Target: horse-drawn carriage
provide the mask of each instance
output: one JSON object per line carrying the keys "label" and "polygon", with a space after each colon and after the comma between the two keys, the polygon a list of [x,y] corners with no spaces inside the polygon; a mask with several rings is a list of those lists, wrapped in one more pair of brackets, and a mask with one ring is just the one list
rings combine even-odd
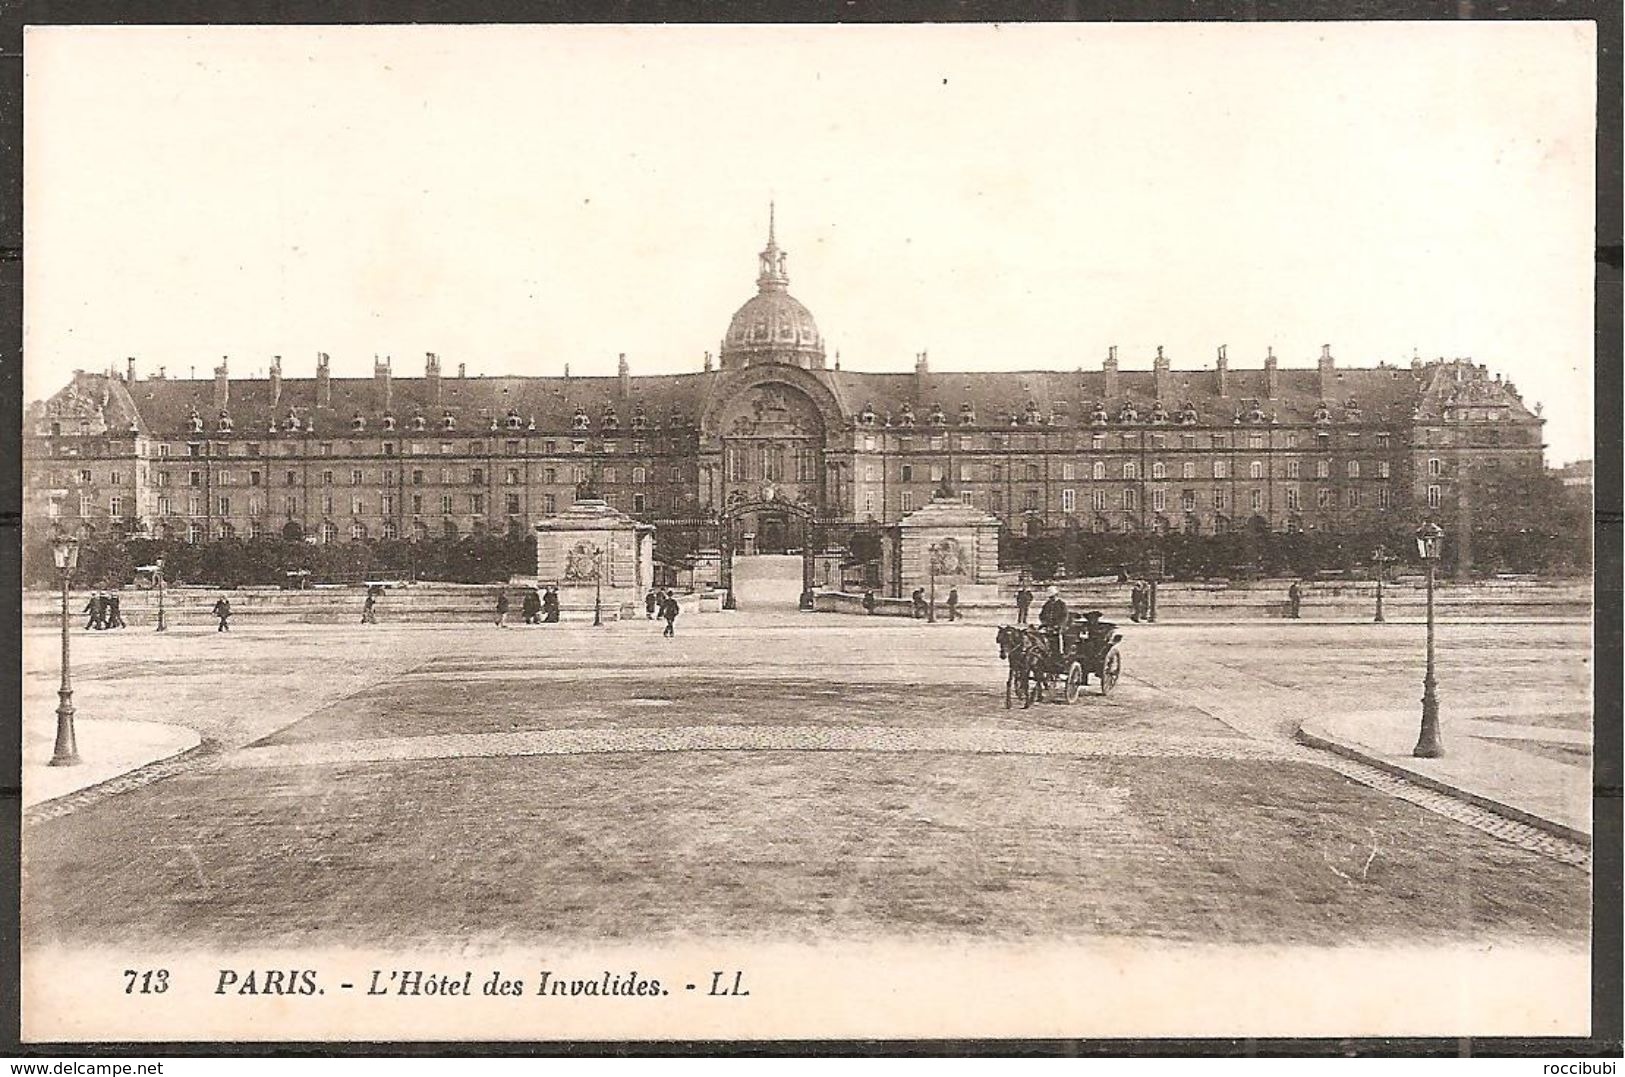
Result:
{"label": "horse-drawn carriage", "polygon": [[1102,696],[1110,694],[1121,676],[1122,658],[1118,645],[1123,639],[1115,624],[1101,620],[1099,611],[1091,611],[1063,627],[1003,626],[998,633],[1000,655],[1010,663],[1005,692],[1006,710],[1018,696],[1024,708],[1058,690],[1066,703],[1075,703],[1093,677]]}

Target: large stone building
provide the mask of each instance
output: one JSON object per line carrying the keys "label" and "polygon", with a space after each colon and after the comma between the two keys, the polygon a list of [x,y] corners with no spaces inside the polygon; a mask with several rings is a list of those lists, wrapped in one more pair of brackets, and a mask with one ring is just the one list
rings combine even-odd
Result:
{"label": "large stone building", "polygon": [[1541,424],[1509,382],[1466,360],[1348,368],[1325,346],[1311,368],[1282,367],[1271,351],[1253,367],[1232,366],[1223,346],[1205,370],[1177,369],[1159,348],[1150,371],[1120,370],[1116,347],[1089,371],[941,372],[919,354],[912,373],[861,373],[832,367],[814,317],[788,290],[787,260],[770,229],[753,296],[733,314],[716,364],[685,375],[634,376],[624,356],[614,377],[516,377],[451,375],[431,353],[419,376],[402,376],[384,359],[369,378],[334,378],[326,355],[317,356],[314,377],[287,377],[277,356],[262,379],[233,378],[224,359],[208,379],[138,376],[135,359],[122,372],[77,372],[59,393],[27,410],[24,445],[30,516],[91,533],[139,533],[194,542],[273,535],[339,542],[520,530],[567,507],[587,485],[624,512],[673,530],[729,521],[762,552],[798,546],[806,519],[834,528],[893,524],[941,490],[997,516],[1015,533],[1183,530],[1204,533],[1240,528],[1352,531],[1429,517],[1451,524],[1542,474]]}

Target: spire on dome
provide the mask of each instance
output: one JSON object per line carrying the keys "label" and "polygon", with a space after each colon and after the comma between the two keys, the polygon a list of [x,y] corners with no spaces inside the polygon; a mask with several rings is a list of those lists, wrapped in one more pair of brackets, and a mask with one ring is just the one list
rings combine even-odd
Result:
{"label": "spire on dome", "polygon": [[775,233],[775,204],[770,200],[769,227],[766,247],[759,255],[759,268],[758,285],[762,291],[775,290],[781,291],[787,288],[788,280],[786,263],[788,254],[777,247]]}

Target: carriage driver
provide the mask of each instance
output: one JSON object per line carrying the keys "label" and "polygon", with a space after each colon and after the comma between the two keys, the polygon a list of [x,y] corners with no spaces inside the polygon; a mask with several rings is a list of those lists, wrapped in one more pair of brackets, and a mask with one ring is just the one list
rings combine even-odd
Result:
{"label": "carriage driver", "polygon": [[1069,613],[1067,605],[1060,596],[1056,587],[1052,586],[1047,589],[1046,599],[1040,611],[1039,622],[1040,626],[1046,629],[1063,629],[1069,624]]}

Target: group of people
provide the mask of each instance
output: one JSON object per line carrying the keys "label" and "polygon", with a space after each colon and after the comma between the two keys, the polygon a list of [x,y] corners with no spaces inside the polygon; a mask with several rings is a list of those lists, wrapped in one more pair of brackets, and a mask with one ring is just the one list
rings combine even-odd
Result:
{"label": "group of people", "polygon": [[91,596],[84,611],[88,618],[86,630],[103,630],[128,627],[120,611],[120,597],[117,592],[107,591],[96,591]]}
{"label": "group of people", "polygon": [[[1122,581],[1130,583],[1130,618],[1137,623],[1150,620],[1153,608],[1153,584],[1143,579],[1128,579],[1124,576]],[[1017,624],[1028,624],[1029,612],[1035,596],[1033,591],[1024,583],[1015,594]],[[1050,622],[1045,620],[1044,611],[1053,609],[1052,603],[1060,602],[1060,610],[1065,611],[1065,603],[1059,599],[1058,589],[1052,586],[1048,588],[1045,601],[1040,611],[1040,623],[1049,627]]]}
{"label": "group of people", "polygon": [[[525,589],[521,602],[521,613],[525,624],[559,623],[560,615],[560,602],[557,589],[549,585],[542,594],[534,587]],[[507,619],[510,609],[510,600],[506,589],[500,589],[497,594],[496,605],[496,627],[509,628]]]}
{"label": "group of people", "polygon": [[[917,619],[926,619],[929,615],[930,605],[924,588],[916,588],[911,594],[913,617]],[[945,602],[949,622],[960,619],[962,615],[959,610],[960,598],[956,587],[950,587]],[[866,601],[866,609],[872,614],[875,608]]]}
{"label": "group of people", "polygon": [[680,612],[680,606],[674,593],[661,588],[649,590],[645,597],[646,618],[652,620],[657,617],[666,623],[662,633],[663,637],[675,637],[675,621]]}

